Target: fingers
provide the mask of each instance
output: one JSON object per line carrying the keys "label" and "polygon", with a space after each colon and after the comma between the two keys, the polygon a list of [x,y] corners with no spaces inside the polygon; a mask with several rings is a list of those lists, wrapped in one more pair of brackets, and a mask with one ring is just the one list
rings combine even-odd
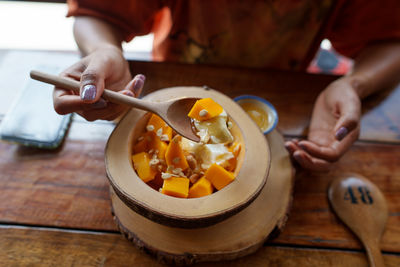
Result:
{"label": "fingers", "polygon": [[321,159],[310,156],[309,154],[302,150],[298,150],[294,152],[293,157],[296,161],[297,162],[305,169],[316,171],[326,171],[330,170],[331,166],[331,163]]}
{"label": "fingers", "polygon": [[331,163],[325,160],[311,156],[310,154],[305,151],[299,146],[299,142],[296,140],[286,141],[285,146],[293,160],[299,164],[302,168],[314,171],[326,171],[330,169],[331,167]]}
{"label": "fingers", "polygon": [[[117,89],[125,84],[124,81],[129,80],[130,74],[114,80],[110,80],[109,73],[115,71],[112,64],[105,64],[103,57],[93,57],[89,58],[85,58],[70,67],[63,72],[61,76],[75,79],[80,81],[80,94],[78,95],[71,91],[56,87],[53,93],[54,103],[54,107],[57,113],[62,114],[66,114],[76,112],[89,121],[93,121],[98,119],[111,120],[115,119],[127,109],[125,106],[114,104],[103,99],[101,97],[105,87],[105,81],[108,80],[109,89]],[[136,75],[125,87],[120,93],[133,97],[139,96],[144,85],[145,79],[145,75]]]}
{"label": "fingers", "polygon": [[353,114],[348,114],[350,115],[346,115],[340,118],[335,127],[336,131],[335,132],[335,138],[340,141],[346,137],[350,132],[357,128],[359,119],[354,116]]}
{"label": "fingers", "polygon": [[80,95],[83,102],[88,103],[92,103],[97,102],[100,98],[104,90],[106,68],[105,65],[95,59],[90,61],[87,67],[83,72],[81,76],[80,83]]}
{"label": "fingers", "polygon": [[288,150],[292,158],[303,168],[315,171],[324,171],[329,170],[332,166],[334,162],[338,161],[343,154],[350,148],[353,143],[357,138],[359,133],[359,127],[356,127],[353,131],[348,134],[345,138],[340,141],[335,140],[327,146],[320,145],[308,140],[303,140],[299,141],[297,140],[287,141],[285,144],[286,149]]}
{"label": "fingers", "polygon": [[135,97],[139,97],[143,88],[146,77],[142,74],[138,74],[126,85],[124,90],[120,92],[126,95]]}
{"label": "fingers", "polygon": [[112,120],[116,118],[121,114],[124,109],[124,108],[118,105],[115,105],[115,107],[111,108],[108,107],[103,109],[92,109],[84,111],[82,111],[76,112],[83,117],[88,121],[94,121],[99,119],[106,120]]}
{"label": "fingers", "polygon": [[303,140],[299,142],[299,147],[303,150],[307,152],[309,154],[314,157],[323,159],[330,162],[334,162],[338,160],[342,154],[337,148],[337,143],[331,145],[331,146],[327,147],[318,145],[310,141],[306,140]]}
{"label": "fingers", "polygon": [[[64,115],[82,109],[81,102],[82,102],[79,96],[76,96],[73,91],[64,89],[59,87],[55,87],[53,91],[53,103],[55,111],[60,115]],[[84,65],[79,62],[64,70],[60,75],[61,77],[70,78],[74,79],[79,81],[81,75],[80,71]]]}
{"label": "fingers", "polygon": [[290,141],[286,141],[285,143],[285,147],[289,152],[292,155],[296,150],[300,150],[301,149],[298,145],[298,141],[297,139],[293,139]]}
{"label": "fingers", "polygon": [[[92,121],[99,119],[108,120],[113,120],[117,118],[126,108],[126,107],[116,104],[108,102],[101,98],[97,102],[91,103],[87,103],[83,101],[80,96],[75,95],[71,95],[65,94],[65,90],[57,90],[53,93],[56,99],[62,97],[62,104],[57,106],[55,100],[55,110],[60,114],[67,114],[72,112],[76,112],[87,120]],[[145,76],[140,74],[135,76],[120,93],[133,97],[139,96],[144,84]]]}
{"label": "fingers", "polygon": [[340,158],[350,147],[358,137],[359,131],[359,127],[357,127],[340,141],[334,140],[326,146],[321,145],[317,144],[311,140],[303,140],[298,143],[298,146],[312,156],[318,158],[320,158],[329,162],[335,162],[340,159]]}
{"label": "fingers", "polygon": [[[360,107],[359,109],[360,104],[356,105],[346,105],[342,104],[341,106],[340,104],[340,117],[337,122],[334,128],[335,136],[336,139],[340,141],[341,140],[345,137],[352,131],[358,127],[359,122],[361,114],[360,113]],[[359,103],[359,100],[353,100],[355,101]]]}

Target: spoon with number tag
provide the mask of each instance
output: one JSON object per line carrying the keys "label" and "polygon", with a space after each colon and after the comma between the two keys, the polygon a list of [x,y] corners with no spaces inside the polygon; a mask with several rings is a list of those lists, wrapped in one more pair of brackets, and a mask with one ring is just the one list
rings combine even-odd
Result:
{"label": "spoon with number tag", "polygon": [[366,249],[370,266],[384,266],[383,258],[380,250],[379,245],[385,226],[388,216],[388,208],[383,193],[372,182],[358,174],[349,174],[333,180],[329,188],[328,197],[334,210],[342,221],[356,234],[363,244]]}

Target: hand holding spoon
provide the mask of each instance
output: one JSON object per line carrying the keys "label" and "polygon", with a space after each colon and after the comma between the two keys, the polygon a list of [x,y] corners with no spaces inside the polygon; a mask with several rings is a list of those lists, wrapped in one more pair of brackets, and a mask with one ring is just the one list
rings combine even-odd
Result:
{"label": "hand holding spoon", "polygon": [[[121,104],[155,113],[163,119],[171,128],[184,137],[196,142],[200,142],[200,138],[193,131],[191,120],[187,115],[198,98],[192,98],[184,97],[163,102],[150,102],[131,97],[106,89],[105,88],[102,97],[107,100],[114,103]],[[31,78],[40,81],[74,91],[79,93],[80,85],[78,81],[57,76],[33,70],[30,73]]]}
{"label": "hand holding spoon", "polygon": [[371,182],[367,179],[357,174],[353,174],[341,177],[334,180],[331,184],[328,193],[328,197],[334,210],[340,218],[359,238],[362,242],[367,252],[370,266],[384,266],[383,258],[379,247],[379,243],[383,233],[388,216],[388,209],[385,198],[380,190]]}

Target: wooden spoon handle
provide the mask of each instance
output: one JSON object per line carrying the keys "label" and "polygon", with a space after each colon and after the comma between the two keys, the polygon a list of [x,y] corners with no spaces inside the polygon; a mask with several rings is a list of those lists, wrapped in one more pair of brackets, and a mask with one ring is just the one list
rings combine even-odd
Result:
{"label": "wooden spoon handle", "polygon": [[[134,107],[148,111],[154,112],[158,114],[157,110],[154,110],[154,106],[149,102],[137,99],[137,98],[127,96],[113,91],[105,88],[102,97],[107,100],[114,103],[119,104],[126,105],[132,107]],[[29,73],[31,78],[39,81],[57,86],[63,88],[71,90],[78,93],[80,92],[80,82],[70,79],[34,70]]]}
{"label": "wooden spoon handle", "polygon": [[369,262],[371,267],[383,267],[385,266],[383,258],[379,245],[369,244],[365,243],[365,247],[367,252]]}

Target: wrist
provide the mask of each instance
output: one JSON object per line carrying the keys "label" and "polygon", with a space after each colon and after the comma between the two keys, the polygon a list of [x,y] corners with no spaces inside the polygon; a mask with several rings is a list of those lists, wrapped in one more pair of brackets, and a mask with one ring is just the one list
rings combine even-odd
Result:
{"label": "wrist", "polygon": [[99,43],[101,44],[96,44],[96,46],[92,48],[92,52],[91,50],[90,54],[95,52],[102,51],[110,51],[123,55],[123,52],[122,47],[114,44],[108,43]]}
{"label": "wrist", "polygon": [[83,46],[85,47],[79,46],[81,53],[85,56],[92,54],[99,51],[113,51],[117,53],[123,54],[122,47],[111,43],[98,43],[94,44],[88,45]]}
{"label": "wrist", "polygon": [[365,77],[363,77],[352,75],[351,74],[343,77],[338,80],[341,80],[348,84],[348,85],[358,96],[361,99],[365,98],[370,90],[370,84]]}

